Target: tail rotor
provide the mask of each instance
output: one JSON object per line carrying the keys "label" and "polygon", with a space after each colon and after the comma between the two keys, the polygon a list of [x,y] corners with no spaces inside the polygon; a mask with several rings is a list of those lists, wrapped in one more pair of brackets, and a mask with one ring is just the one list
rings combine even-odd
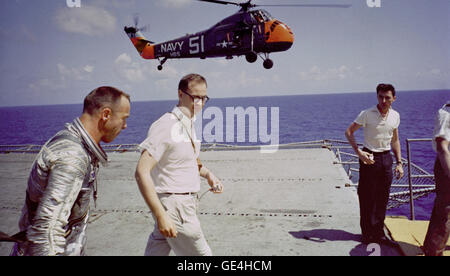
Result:
{"label": "tail rotor", "polygon": [[148,24],[141,27],[139,27],[139,15],[137,14],[135,14],[133,18],[134,22],[134,27],[136,30],[136,32],[145,32],[149,29],[149,25]]}
{"label": "tail rotor", "polygon": [[147,40],[144,36],[142,32],[146,32],[150,25],[146,25],[141,27],[139,25],[139,17],[136,13],[133,18],[134,26],[129,27],[125,26],[124,30],[139,53],[143,58],[148,59],[154,59],[154,42]]}
{"label": "tail rotor", "polygon": [[[149,29],[149,25],[148,24],[141,27],[139,25],[139,21],[140,21],[138,13],[137,15],[136,13],[133,17],[134,26],[129,27],[125,26],[124,29],[124,30],[128,35],[130,38],[141,37],[143,38],[144,37],[142,33],[147,31]],[[154,42],[148,41],[149,43],[153,43]]]}

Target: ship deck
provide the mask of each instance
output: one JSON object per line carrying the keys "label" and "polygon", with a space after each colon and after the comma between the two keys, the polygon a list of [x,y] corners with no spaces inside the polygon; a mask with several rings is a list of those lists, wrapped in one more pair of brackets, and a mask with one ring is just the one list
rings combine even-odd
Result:
{"label": "ship deck", "polygon": [[[199,217],[203,231],[214,255],[225,256],[258,256],[289,255],[366,256],[374,253],[373,249],[361,243],[358,200],[355,187],[351,183],[341,164],[336,163],[336,157],[329,148],[280,149],[274,153],[262,153],[257,149],[206,151],[201,153],[202,162],[220,178],[224,186],[224,192],[218,195],[207,192],[208,188],[206,181],[202,179]],[[154,221],[139,191],[133,175],[139,156],[138,152],[110,153],[110,166],[100,169],[98,184],[99,196],[96,209],[92,205],[89,225],[87,255],[143,255],[149,234],[153,229]],[[2,189],[0,196],[0,211],[1,231],[11,234],[18,232],[17,224],[24,201],[27,180],[29,171],[35,154],[8,153],[0,155],[0,185]],[[381,245],[380,255],[401,255],[399,250]],[[8,255],[11,247],[11,243],[0,243],[0,255]]]}

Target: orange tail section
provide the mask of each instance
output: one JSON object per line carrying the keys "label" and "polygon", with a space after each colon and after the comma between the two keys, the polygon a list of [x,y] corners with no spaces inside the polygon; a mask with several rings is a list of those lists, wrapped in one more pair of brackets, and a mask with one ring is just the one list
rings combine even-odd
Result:
{"label": "orange tail section", "polygon": [[155,59],[154,52],[154,46],[153,42],[147,40],[140,31],[137,31],[136,28],[132,27],[125,27],[124,30],[127,34],[133,44],[142,58],[147,59]]}

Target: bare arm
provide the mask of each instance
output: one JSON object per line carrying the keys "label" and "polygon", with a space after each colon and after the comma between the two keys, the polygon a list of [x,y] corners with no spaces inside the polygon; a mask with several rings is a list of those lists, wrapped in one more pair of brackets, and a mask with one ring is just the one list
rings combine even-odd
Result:
{"label": "bare arm", "polygon": [[176,226],[167,214],[158,197],[156,192],[155,187],[150,175],[151,171],[158,162],[147,152],[149,151],[144,151],[141,155],[136,169],[135,176],[138,186],[143,197],[145,201],[155,216],[157,220],[159,231],[166,237],[176,237],[177,235]]}
{"label": "bare arm", "polygon": [[219,179],[206,167],[204,166],[202,166],[199,172],[201,177],[202,177],[208,180],[208,184],[210,185],[211,189],[214,193],[222,193],[223,191],[223,186]]}
{"label": "bare arm", "polygon": [[399,135],[398,129],[395,129],[393,133],[393,136],[391,141],[392,147],[397,163],[395,170],[395,175],[396,175],[398,179],[402,177],[403,177],[404,173],[402,165],[401,152],[401,148],[400,144]]}
{"label": "bare arm", "polygon": [[400,142],[399,138],[398,129],[395,129],[393,133],[393,136],[391,141],[392,147],[392,149],[396,158],[397,162],[401,162],[401,149]]}
{"label": "bare arm", "polygon": [[436,139],[436,145],[438,156],[441,166],[443,169],[445,175],[449,178],[450,178],[450,153],[448,148],[449,146],[449,141],[446,140],[440,137],[439,137],[437,138]]}
{"label": "bare arm", "polygon": [[354,121],[348,128],[345,132],[345,135],[350,144],[359,158],[360,159],[366,164],[374,164],[375,162],[371,159],[370,158],[371,154],[363,151],[359,149],[357,144],[355,140],[354,133],[356,131],[362,126],[356,123]]}

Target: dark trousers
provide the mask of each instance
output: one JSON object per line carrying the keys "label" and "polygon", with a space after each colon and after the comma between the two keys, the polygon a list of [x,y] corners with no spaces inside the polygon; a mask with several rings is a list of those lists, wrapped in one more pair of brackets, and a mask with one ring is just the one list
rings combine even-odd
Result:
{"label": "dark trousers", "polygon": [[424,243],[424,251],[426,255],[435,256],[443,255],[449,237],[450,229],[450,178],[444,174],[442,167],[438,158],[437,157],[435,164],[434,170],[436,185],[436,197],[426,237]]}
{"label": "dark trousers", "polygon": [[[381,153],[373,153],[375,163],[371,165],[366,165],[360,160],[360,167],[358,191],[360,210],[360,222],[363,238],[378,239],[384,236],[384,222],[389,196],[390,189],[393,177],[393,173],[392,169],[393,161],[392,157],[389,151]],[[366,148],[362,150],[369,152]]]}

